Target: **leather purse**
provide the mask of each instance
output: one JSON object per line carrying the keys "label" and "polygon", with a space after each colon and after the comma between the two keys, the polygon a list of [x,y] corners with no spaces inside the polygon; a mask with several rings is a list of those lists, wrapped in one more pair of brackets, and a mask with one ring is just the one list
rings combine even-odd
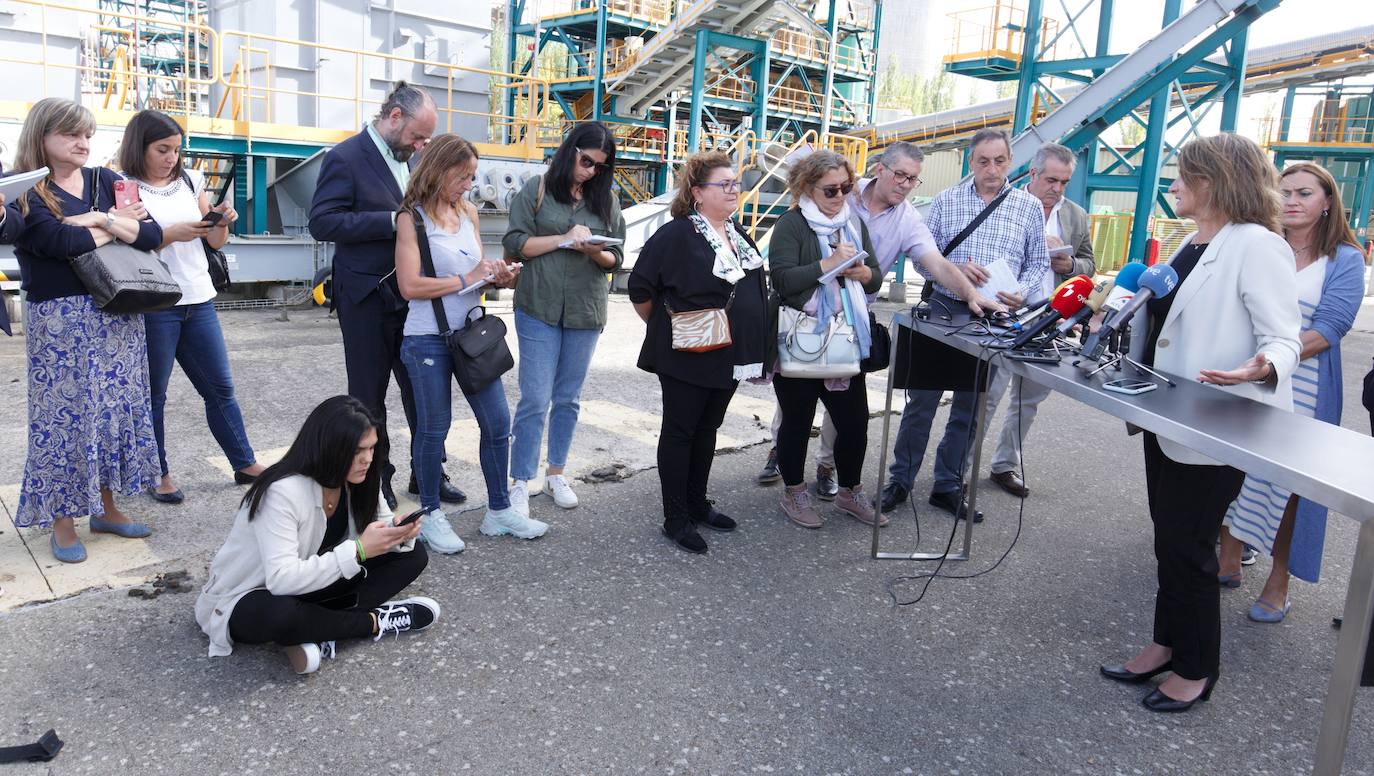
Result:
{"label": "leather purse", "polygon": [[783,305],[779,307],[778,342],[779,372],[785,377],[819,379],[852,377],[860,373],[860,355],[858,338],[852,325],[845,321],[843,312],[837,312],[830,317],[822,331],[817,332],[818,319],[800,310]]}
{"label": "leather purse", "polygon": [[[450,353],[454,374],[464,395],[473,395],[482,391],[515,366],[513,356],[506,342],[507,328],[502,319],[487,314],[484,306],[478,306],[470,310],[462,329],[451,329],[441,298],[431,299],[437,325]],[[412,213],[424,273],[430,277],[437,277],[423,220],[418,213]],[[471,318],[474,311],[481,312],[477,318]]]}
{"label": "leather purse", "polygon": [[[180,287],[157,252],[140,250],[117,240],[70,259],[69,263],[98,308],[110,314],[134,314],[159,311],[174,306],[183,295]],[[98,173],[87,176],[87,190],[92,192],[91,212],[99,212]]]}
{"label": "leather purse", "polygon": [[664,306],[670,317],[671,343],[673,350],[688,352],[708,352],[728,347],[733,344],[728,316],[728,311],[736,295],[733,286],[726,303],[723,308],[710,308],[676,313],[668,304],[665,297]]}

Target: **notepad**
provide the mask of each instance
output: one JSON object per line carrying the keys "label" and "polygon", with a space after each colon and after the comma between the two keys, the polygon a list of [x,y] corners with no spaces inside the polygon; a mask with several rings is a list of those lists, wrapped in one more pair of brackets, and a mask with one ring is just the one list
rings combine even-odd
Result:
{"label": "notepad", "polygon": [[982,267],[988,274],[988,279],[977,290],[984,296],[991,299],[996,299],[998,292],[1004,292],[1011,294],[1021,294],[1021,288],[1016,276],[1012,272],[1007,262],[999,258]]}
{"label": "notepad", "polygon": [[[596,245],[607,246],[620,245],[623,241],[619,239],[597,235],[592,235],[586,239],[586,242]],[[570,240],[559,243],[558,247],[566,249],[573,246],[574,242]]]}

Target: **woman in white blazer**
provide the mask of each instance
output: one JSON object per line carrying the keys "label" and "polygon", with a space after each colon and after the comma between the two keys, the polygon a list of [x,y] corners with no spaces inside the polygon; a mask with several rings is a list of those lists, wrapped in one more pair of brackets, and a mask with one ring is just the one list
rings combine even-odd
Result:
{"label": "woman in white blazer", "polygon": [[[1192,140],[1179,152],[1179,176],[1169,190],[1177,199],[1176,214],[1193,219],[1199,228],[1169,260],[1180,279],[1174,294],[1149,302],[1133,322],[1132,356],[1162,371],[1291,411],[1291,378],[1298,362],[1300,324],[1294,255],[1280,233],[1277,173],[1257,144],[1237,135],[1225,134]],[[1100,668],[1105,677],[1136,684],[1161,673],[1172,672],[1142,703],[1152,711],[1179,712],[1208,699],[1220,672],[1220,605],[1216,543],[1226,510],[1241,488],[1244,473],[1148,432],[1144,436],[1147,487],[1159,577],[1152,642],[1125,664]]]}
{"label": "woman in white blazer", "polygon": [[333,657],[335,639],[371,637],[424,629],[438,619],[439,605],[425,596],[388,601],[417,578],[428,562],[424,549],[414,545],[420,522],[397,526],[380,493],[380,470],[374,458],[378,426],[363,404],[350,396],[337,396],[324,401],[310,414],[284,458],[264,471],[244,497],[227,539],[211,564],[208,580],[196,603],[196,620],[210,638],[210,656],[228,656],[234,643],[279,643],[298,674],[316,671],[323,657]]}

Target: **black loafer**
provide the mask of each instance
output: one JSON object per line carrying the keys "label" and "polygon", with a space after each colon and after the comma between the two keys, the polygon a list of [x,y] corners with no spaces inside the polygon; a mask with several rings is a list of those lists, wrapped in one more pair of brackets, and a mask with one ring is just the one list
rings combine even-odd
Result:
{"label": "black loafer", "polygon": [[184,500],[184,494],[179,488],[170,493],[159,493],[154,489],[150,489],[149,494],[155,501],[167,504],[181,504]]}
{"label": "black loafer", "polygon": [[[461,504],[467,500],[466,494],[456,487],[452,485],[449,476],[445,474],[440,484],[439,491],[439,498],[442,503]],[[413,473],[408,486],[408,492],[413,495],[419,495],[418,482]]]}
{"label": "black loafer", "polygon": [[718,511],[713,506],[709,506],[705,518],[697,519],[693,522],[715,531],[725,533],[734,531],[737,527],[737,522],[732,518]]}
{"label": "black loafer", "polygon": [[[958,519],[966,519],[969,511],[969,505],[967,499],[962,497],[960,490],[942,493],[931,493],[927,503],[931,505],[957,516]],[[975,511],[973,519],[974,524],[983,522],[984,516],[981,511]]]}
{"label": "black loafer", "polygon": [[666,523],[662,529],[665,536],[669,538],[682,550],[695,554],[706,554],[708,549],[707,543],[691,525],[688,523],[671,529]]}
{"label": "black loafer", "polygon": [[1142,704],[1151,711],[1165,713],[1181,713],[1189,710],[1198,703],[1208,701],[1218,677],[1214,676],[1208,678],[1200,695],[1194,699],[1186,701],[1175,700],[1157,688],[1142,700]]}
{"label": "black loafer", "polygon": [[1100,671],[1103,676],[1116,681],[1129,684],[1139,684],[1159,674],[1172,670],[1172,662],[1167,660],[1164,664],[1150,671],[1138,673],[1132,672],[1125,668],[1125,664],[1117,665],[1100,665]]}
{"label": "black loafer", "polygon": [[907,502],[909,495],[909,490],[893,482],[889,482],[882,491],[880,509],[884,513],[890,513],[899,506]]}
{"label": "black loafer", "polygon": [[251,485],[258,479],[258,475],[247,474],[241,471],[235,471],[233,477],[235,484],[242,485]]}

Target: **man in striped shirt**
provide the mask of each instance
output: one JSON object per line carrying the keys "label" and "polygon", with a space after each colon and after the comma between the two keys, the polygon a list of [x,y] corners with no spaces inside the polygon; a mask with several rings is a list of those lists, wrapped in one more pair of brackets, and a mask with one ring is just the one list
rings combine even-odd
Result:
{"label": "man in striped shirt", "polygon": [[[992,202],[1005,193],[1005,198],[964,241],[946,256],[978,287],[991,277],[986,267],[1001,260],[1017,280],[1017,291],[999,291],[996,299],[1012,309],[1037,296],[1050,269],[1045,240],[1045,219],[1041,202],[1023,190],[1011,188],[1008,179],[1012,158],[1009,135],[1003,130],[984,129],[974,135],[969,153],[973,181],[958,184],[940,193],[932,203],[926,220],[936,244],[943,249]],[[921,464],[942,390],[908,390],[907,402],[897,436],[889,481],[881,496],[881,508],[885,513],[906,502]],[[967,519],[968,503],[962,496],[966,451],[975,429],[976,392],[955,392],[948,422],[937,452],[930,504]],[[934,293],[930,300],[933,314],[939,315],[943,306],[953,310],[963,307],[956,292],[931,277],[924,267],[918,267],[928,282],[934,282]],[[972,517],[976,523],[982,519],[980,512]]]}

